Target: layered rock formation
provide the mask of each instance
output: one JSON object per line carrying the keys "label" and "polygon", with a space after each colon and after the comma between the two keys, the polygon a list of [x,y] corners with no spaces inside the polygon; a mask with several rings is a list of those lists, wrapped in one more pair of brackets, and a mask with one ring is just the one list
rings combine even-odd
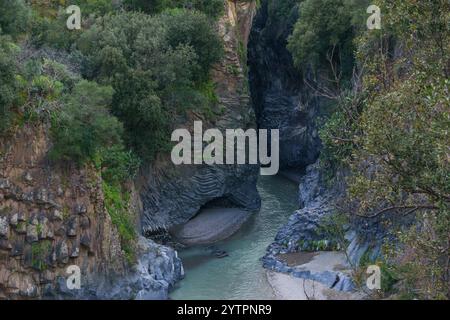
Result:
{"label": "layered rock formation", "polygon": [[[122,298],[128,299],[139,298],[165,299],[171,286],[184,275],[182,265],[174,250],[154,243],[149,240],[141,239],[137,248],[138,265],[132,267],[128,265],[121,247],[120,237],[106,210],[99,174],[93,168],[79,169],[72,167],[58,167],[48,161],[47,156],[50,144],[48,129],[45,125],[27,126],[17,131],[14,137],[3,140],[0,146],[1,153],[0,170],[0,298],[17,299],[34,299],[39,298],[50,299],[73,298],[87,299]],[[77,266],[80,271],[81,289],[68,289],[67,281],[72,274],[70,266]],[[130,212],[138,212],[130,207]]]}
{"label": "layered rock formation", "polygon": [[[259,172],[259,166],[255,165],[173,165],[170,159],[166,157],[144,170],[140,182],[141,197],[143,202],[142,229],[148,234],[168,230],[174,226],[186,223],[198,213],[202,207],[207,206],[212,202],[219,202],[226,207],[235,207],[250,211],[260,209],[260,200],[256,188],[256,183]],[[203,130],[210,128],[217,128],[221,130],[239,128],[246,129],[256,126],[253,111],[251,107],[247,81],[245,49],[253,17],[256,12],[256,6],[254,1],[225,1],[225,13],[218,23],[218,31],[224,40],[225,55],[222,62],[214,67],[212,75],[218,102],[213,112],[217,115],[210,119],[196,113],[189,114],[188,119],[178,123],[178,128],[192,129],[194,121],[203,121]]]}
{"label": "layered rock formation", "polygon": [[[1,140],[0,152],[0,299],[70,298],[91,299],[166,299],[170,288],[185,275],[182,265],[175,250],[141,237],[136,249],[137,264],[130,267],[122,249],[118,232],[105,208],[101,178],[94,168],[79,169],[73,166],[60,167],[48,161],[48,151],[50,147],[49,126],[45,124],[26,125],[11,138]],[[167,156],[163,156],[154,163],[143,168],[135,186],[138,194],[133,195],[134,207],[129,210],[135,214],[136,228],[151,233],[190,221],[205,205],[240,208],[248,212],[259,209],[260,201],[256,188],[259,166],[252,165],[196,166],[173,166]],[[256,6],[255,1],[225,1],[225,13],[218,23],[218,31],[224,39],[225,55],[223,61],[213,69],[212,76],[219,102],[214,111],[216,116],[211,119],[193,112],[188,115],[188,119],[177,123],[189,128],[195,120],[203,120],[204,129],[215,127],[220,129],[237,128],[245,129],[256,126],[247,83],[245,50]],[[79,266],[81,273],[81,290],[67,288],[68,266]],[[242,223],[246,219],[237,219]]]}
{"label": "layered rock formation", "polygon": [[[268,247],[266,255],[262,259],[265,268],[279,272],[290,274],[295,277],[308,280],[313,280],[323,284],[330,288],[342,291],[352,291],[354,288],[350,273],[339,270],[334,270],[334,265],[325,265],[321,268],[312,268],[306,264],[300,265],[290,265],[282,259],[282,255],[303,252],[312,252],[341,250],[340,243],[329,238],[329,236],[323,228],[323,222],[326,217],[333,213],[333,202],[342,194],[343,186],[334,185],[334,188],[326,188],[322,183],[320,171],[316,165],[311,165],[306,170],[306,174],[302,177],[299,190],[299,203],[302,208],[294,213],[286,224],[282,226],[277,234],[274,242]],[[345,269],[350,269],[350,265],[343,263]],[[344,261],[345,256],[342,254]]]}

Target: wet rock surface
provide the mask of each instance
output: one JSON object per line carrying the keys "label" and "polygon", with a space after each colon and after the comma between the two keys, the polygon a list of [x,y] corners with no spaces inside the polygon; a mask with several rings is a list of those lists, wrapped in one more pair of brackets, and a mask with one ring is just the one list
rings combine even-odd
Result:
{"label": "wet rock surface", "polygon": [[315,164],[307,167],[305,175],[302,177],[299,188],[299,203],[302,209],[295,211],[286,224],[282,226],[276,236],[274,241],[267,249],[266,255],[262,258],[263,266],[269,270],[289,274],[294,277],[317,281],[331,288],[343,291],[351,291],[355,289],[350,273],[339,270],[333,270],[334,264],[329,265],[330,269],[318,271],[316,267],[310,269],[303,263],[296,265],[289,264],[281,257],[286,254],[303,252],[325,254],[338,250],[343,257],[345,251],[346,269],[358,267],[364,256],[366,261],[376,261],[382,254],[382,247],[385,242],[396,243],[395,231],[398,226],[408,226],[414,221],[409,217],[400,217],[394,213],[371,219],[356,217],[351,218],[348,225],[344,226],[347,230],[345,237],[347,241],[346,247],[342,248],[340,244],[329,238],[324,229],[323,219],[335,213],[335,202],[342,198],[346,187],[344,182],[345,178],[343,172],[337,174],[342,177],[331,186],[326,185],[323,180],[320,167]]}
{"label": "wet rock surface", "polygon": [[[338,244],[327,238],[321,228],[321,223],[323,218],[333,213],[333,200],[340,196],[339,188],[329,189],[325,188],[322,183],[320,171],[317,165],[312,165],[307,168],[304,176],[302,177],[299,188],[299,203],[303,208],[297,211],[290,217],[288,221],[278,232],[273,243],[268,247],[266,255],[262,258],[263,266],[270,270],[279,272],[289,274],[295,277],[319,282],[330,288],[342,291],[352,291],[354,286],[349,273],[335,270],[336,264],[340,264],[344,265],[345,261],[338,262],[343,258],[332,259],[323,263],[324,269],[316,266],[312,267],[306,263],[302,263],[298,265],[290,265],[279,256],[283,254],[302,252],[314,252],[319,251],[324,255],[333,255],[332,250],[341,249]],[[344,268],[349,269],[348,264]]]}

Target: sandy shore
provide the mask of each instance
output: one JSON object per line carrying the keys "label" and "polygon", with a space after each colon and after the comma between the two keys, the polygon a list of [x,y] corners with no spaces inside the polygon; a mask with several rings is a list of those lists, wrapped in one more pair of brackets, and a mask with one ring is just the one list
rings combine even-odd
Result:
{"label": "sandy shore", "polygon": [[[290,275],[267,270],[267,278],[277,300],[356,300],[364,298],[364,294],[360,292],[344,292],[331,289],[325,285],[316,281],[294,277]],[[347,268],[345,257],[342,253],[334,252],[320,252],[313,255],[304,253],[290,254],[287,258],[291,264],[296,261],[303,262],[298,264],[299,269],[308,270],[312,272],[337,271],[343,271]]]}
{"label": "sandy shore", "polygon": [[213,208],[202,210],[198,215],[184,225],[172,229],[171,233],[174,238],[182,244],[191,246],[192,245],[209,244],[226,239],[235,233],[248,219],[251,215],[250,212],[236,208]]}

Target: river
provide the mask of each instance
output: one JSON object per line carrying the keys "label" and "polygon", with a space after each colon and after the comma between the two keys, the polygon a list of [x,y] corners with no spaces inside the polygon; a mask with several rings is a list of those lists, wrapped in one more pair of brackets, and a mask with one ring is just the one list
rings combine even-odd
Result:
{"label": "river", "polygon": [[266,248],[273,240],[279,228],[287,221],[289,217],[298,207],[298,185],[282,177],[276,176],[261,176],[258,183],[258,188],[262,201],[261,211],[257,213],[233,236],[225,241],[214,244],[214,248],[226,251],[230,256],[221,259],[214,257],[208,247],[194,247],[180,251],[179,255],[182,260],[186,272],[186,276],[171,293],[170,298],[176,300],[181,299],[185,300],[196,299],[226,300],[235,299],[256,299],[261,300],[274,298],[272,290],[267,281],[265,271],[262,267],[260,259],[265,253]]}

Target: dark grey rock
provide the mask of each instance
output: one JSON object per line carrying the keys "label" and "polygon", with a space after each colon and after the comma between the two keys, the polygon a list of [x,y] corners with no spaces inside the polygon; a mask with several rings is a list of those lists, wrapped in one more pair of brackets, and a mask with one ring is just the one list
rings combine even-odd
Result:
{"label": "dark grey rock", "polygon": [[58,263],[63,264],[63,265],[68,263],[69,259],[69,249],[67,244],[66,241],[62,240],[57,244],[56,249],[56,255]]}
{"label": "dark grey rock", "polygon": [[321,144],[318,135],[316,122],[322,102],[309,87],[303,83],[303,74],[294,67],[292,56],[286,48],[288,38],[298,17],[298,6],[292,6],[286,16],[280,17],[272,13],[278,10],[274,7],[283,5],[281,1],[274,1],[269,5],[267,0],[263,0],[254,21],[248,45],[250,89],[257,122],[260,129],[280,129],[280,160],[281,168],[298,167],[303,168],[315,162],[319,154]]}

